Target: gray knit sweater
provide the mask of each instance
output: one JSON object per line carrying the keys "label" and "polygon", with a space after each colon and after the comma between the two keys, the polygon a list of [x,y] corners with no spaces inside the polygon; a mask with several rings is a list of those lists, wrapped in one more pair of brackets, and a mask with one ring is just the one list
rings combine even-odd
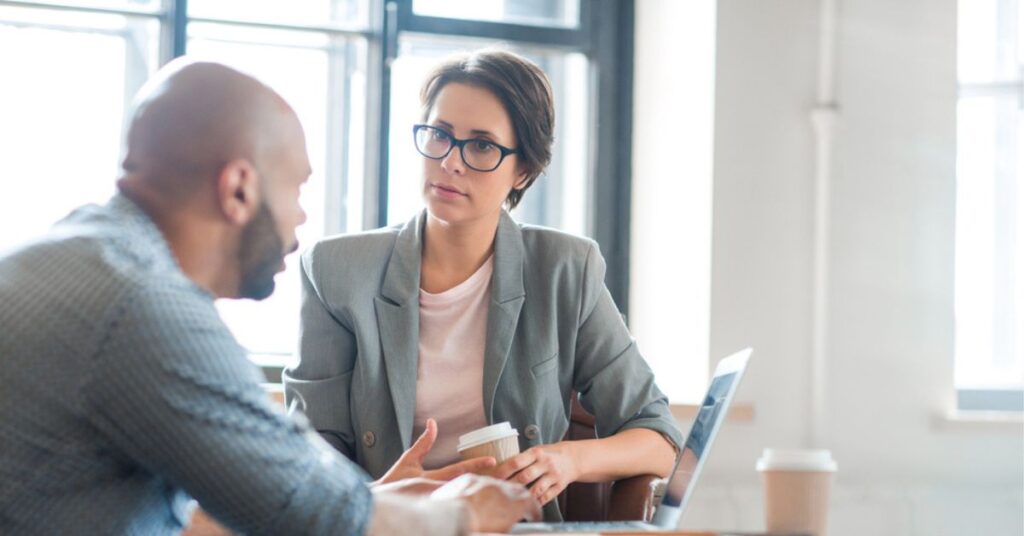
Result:
{"label": "gray knit sweater", "polygon": [[290,419],[270,403],[260,387],[261,376],[218,316],[212,296],[191,282],[181,271],[160,231],[134,203],[119,194],[106,205],[80,208],[38,240],[0,256],[0,534],[177,534],[187,520],[191,496],[222,523],[247,534],[363,534],[372,501],[360,470],[323,443],[303,422]]}

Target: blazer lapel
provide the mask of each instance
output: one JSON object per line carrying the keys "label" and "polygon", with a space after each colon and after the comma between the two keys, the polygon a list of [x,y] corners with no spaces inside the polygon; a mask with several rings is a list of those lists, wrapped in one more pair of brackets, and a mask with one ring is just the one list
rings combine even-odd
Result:
{"label": "blazer lapel", "polygon": [[387,378],[404,451],[410,447],[414,416],[418,358],[418,310],[419,306],[418,295],[420,276],[423,212],[400,229],[390,260],[386,269],[380,296],[375,298],[375,309],[379,328]]}
{"label": "blazer lapel", "polygon": [[494,267],[491,286],[491,301],[488,312],[483,381],[485,411],[489,423],[493,422],[493,406],[497,385],[505,366],[512,340],[515,334],[519,316],[525,297],[523,277],[524,247],[520,228],[505,211],[502,211],[495,240]]}

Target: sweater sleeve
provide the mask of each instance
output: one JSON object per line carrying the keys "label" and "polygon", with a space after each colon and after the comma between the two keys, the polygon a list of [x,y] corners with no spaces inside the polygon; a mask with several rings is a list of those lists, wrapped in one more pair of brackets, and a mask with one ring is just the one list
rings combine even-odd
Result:
{"label": "sweater sleeve", "polygon": [[260,386],[261,375],[222,322],[208,296],[174,287],[131,291],[121,303],[81,390],[85,413],[110,446],[112,454],[166,480],[168,485],[184,489],[221,523],[245,534],[364,534],[373,502],[361,470],[336,452],[303,422],[289,418],[270,401]]}

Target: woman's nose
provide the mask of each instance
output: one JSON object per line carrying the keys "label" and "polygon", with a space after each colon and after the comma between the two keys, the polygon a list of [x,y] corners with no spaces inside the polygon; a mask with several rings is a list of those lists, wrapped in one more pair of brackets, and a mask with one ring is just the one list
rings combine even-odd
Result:
{"label": "woman's nose", "polygon": [[444,170],[450,173],[456,174],[461,174],[465,173],[465,165],[462,157],[461,148],[458,146],[453,146],[452,149],[445,158],[441,160],[441,165]]}

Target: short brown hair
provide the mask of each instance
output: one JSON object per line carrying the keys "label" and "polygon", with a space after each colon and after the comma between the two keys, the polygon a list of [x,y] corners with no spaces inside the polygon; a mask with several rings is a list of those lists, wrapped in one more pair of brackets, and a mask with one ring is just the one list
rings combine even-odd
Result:
{"label": "short brown hair", "polygon": [[520,189],[512,189],[505,201],[509,209],[516,208],[525,192],[550,163],[554,136],[554,122],[555,116],[552,91],[547,77],[537,65],[520,55],[500,49],[483,49],[447,60],[436,67],[428,77],[421,90],[421,101],[425,120],[433,107],[437,97],[443,87],[450,83],[455,82],[481,87],[490,91],[501,101],[512,122],[519,157],[526,175],[525,185]]}

